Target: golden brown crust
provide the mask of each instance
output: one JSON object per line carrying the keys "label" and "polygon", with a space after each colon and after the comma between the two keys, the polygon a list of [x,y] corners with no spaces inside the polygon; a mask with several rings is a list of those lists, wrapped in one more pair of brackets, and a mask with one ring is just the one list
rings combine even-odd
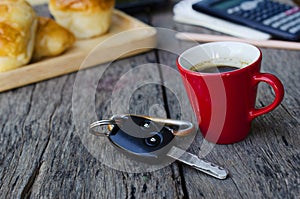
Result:
{"label": "golden brown crust", "polygon": [[69,30],[74,34],[76,38],[81,39],[91,38],[97,36],[101,35],[107,32],[110,26],[111,22],[111,18],[114,5],[114,0],[50,0],[49,5],[49,9],[51,13],[54,17],[56,22]]}
{"label": "golden brown crust", "polygon": [[22,52],[24,49],[26,45],[27,44],[23,41],[21,32],[16,29],[9,24],[4,23],[0,23],[0,56],[15,56]]}
{"label": "golden brown crust", "polygon": [[[28,37],[27,35],[26,37],[26,32],[28,32],[31,25],[29,24],[32,22],[26,21],[21,21],[22,17],[22,15],[18,13],[17,13],[19,9],[13,7],[17,5],[15,3],[19,2],[22,3],[18,7],[24,6],[28,3],[18,0],[7,0],[5,1],[0,2],[0,11],[1,15],[0,20],[0,56],[7,56],[5,55],[13,56],[17,55],[25,49],[26,49],[26,45]],[[25,39],[22,38],[25,36]],[[15,17],[12,16],[15,15]]]}
{"label": "golden brown crust", "polygon": [[22,0],[1,0],[0,3],[0,67],[0,71],[4,71],[18,67],[26,64],[30,61],[32,54],[33,50],[33,46],[35,35],[37,23],[37,17],[34,11],[31,7],[26,1]]}
{"label": "golden brown crust", "polygon": [[35,48],[33,56],[33,60],[37,60],[43,57],[55,56],[60,54],[73,45],[75,41],[75,36],[69,31],[55,22],[55,21],[49,18],[43,17],[39,17],[39,20],[37,33],[35,43]]}
{"label": "golden brown crust", "polygon": [[114,4],[114,0],[50,0],[49,4],[55,9],[61,10],[76,11],[84,11],[100,9],[101,10],[106,10],[111,8]]}

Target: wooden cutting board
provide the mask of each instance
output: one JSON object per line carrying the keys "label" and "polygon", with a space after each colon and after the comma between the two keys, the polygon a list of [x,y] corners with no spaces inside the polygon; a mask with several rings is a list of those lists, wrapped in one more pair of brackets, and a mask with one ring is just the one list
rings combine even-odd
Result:
{"label": "wooden cutting board", "polygon": [[156,46],[156,29],[147,25],[136,19],[127,15],[121,11],[115,10],[113,14],[111,28],[107,34],[92,39],[76,41],[74,45],[62,55],[42,60],[38,62],[29,64],[14,70],[0,73],[0,92],[19,87],[40,81],[77,71],[86,68],[111,61],[148,51]]}

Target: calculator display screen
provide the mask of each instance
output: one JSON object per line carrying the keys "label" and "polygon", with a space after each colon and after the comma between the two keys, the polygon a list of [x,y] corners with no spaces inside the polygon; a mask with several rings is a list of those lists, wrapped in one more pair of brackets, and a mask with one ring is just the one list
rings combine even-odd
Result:
{"label": "calculator display screen", "polygon": [[243,1],[239,0],[226,0],[224,1],[220,1],[213,4],[212,7],[218,9],[225,10],[232,7],[236,5],[238,5]]}

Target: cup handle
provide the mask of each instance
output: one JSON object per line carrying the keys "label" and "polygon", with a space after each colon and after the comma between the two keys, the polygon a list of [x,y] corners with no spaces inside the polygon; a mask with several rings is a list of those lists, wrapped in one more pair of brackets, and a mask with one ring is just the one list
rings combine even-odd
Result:
{"label": "cup handle", "polygon": [[267,106],[262,108],[258,109],[253,108],[250,112],[250,118],[253,119],[256,117],[271,111],[277,107],[281,102],[284,96],[284,89],[283,85],[279,79],[275,76],[271,74],[265,73],[260,73],[253,76],[253,81],[255,85],[258,85],[259,82],[264,82],[270,85],[273,89],[275,93],[275,98],[273,102]]}

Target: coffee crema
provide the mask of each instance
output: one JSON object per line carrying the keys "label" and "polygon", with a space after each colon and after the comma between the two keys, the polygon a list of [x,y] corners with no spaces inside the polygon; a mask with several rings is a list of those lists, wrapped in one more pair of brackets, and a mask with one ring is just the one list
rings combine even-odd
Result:
{"label": "coffee crema", "polygon": [[202,73],[221,73],[233,71],[244,67],[248,65],[248,62],[242,60],[238,58],[216,58],[201,62],[189,68],[189,70]]}
{"label": "coffee crema", "polygon": [[197,67],[197,65],[193,66],[188,70],[196,71],[194,72],[209,73],[218,73],[229,72],[234,70],[241,69],[239,68],[234,66],[226,65],[214,65],[202,67]]}

